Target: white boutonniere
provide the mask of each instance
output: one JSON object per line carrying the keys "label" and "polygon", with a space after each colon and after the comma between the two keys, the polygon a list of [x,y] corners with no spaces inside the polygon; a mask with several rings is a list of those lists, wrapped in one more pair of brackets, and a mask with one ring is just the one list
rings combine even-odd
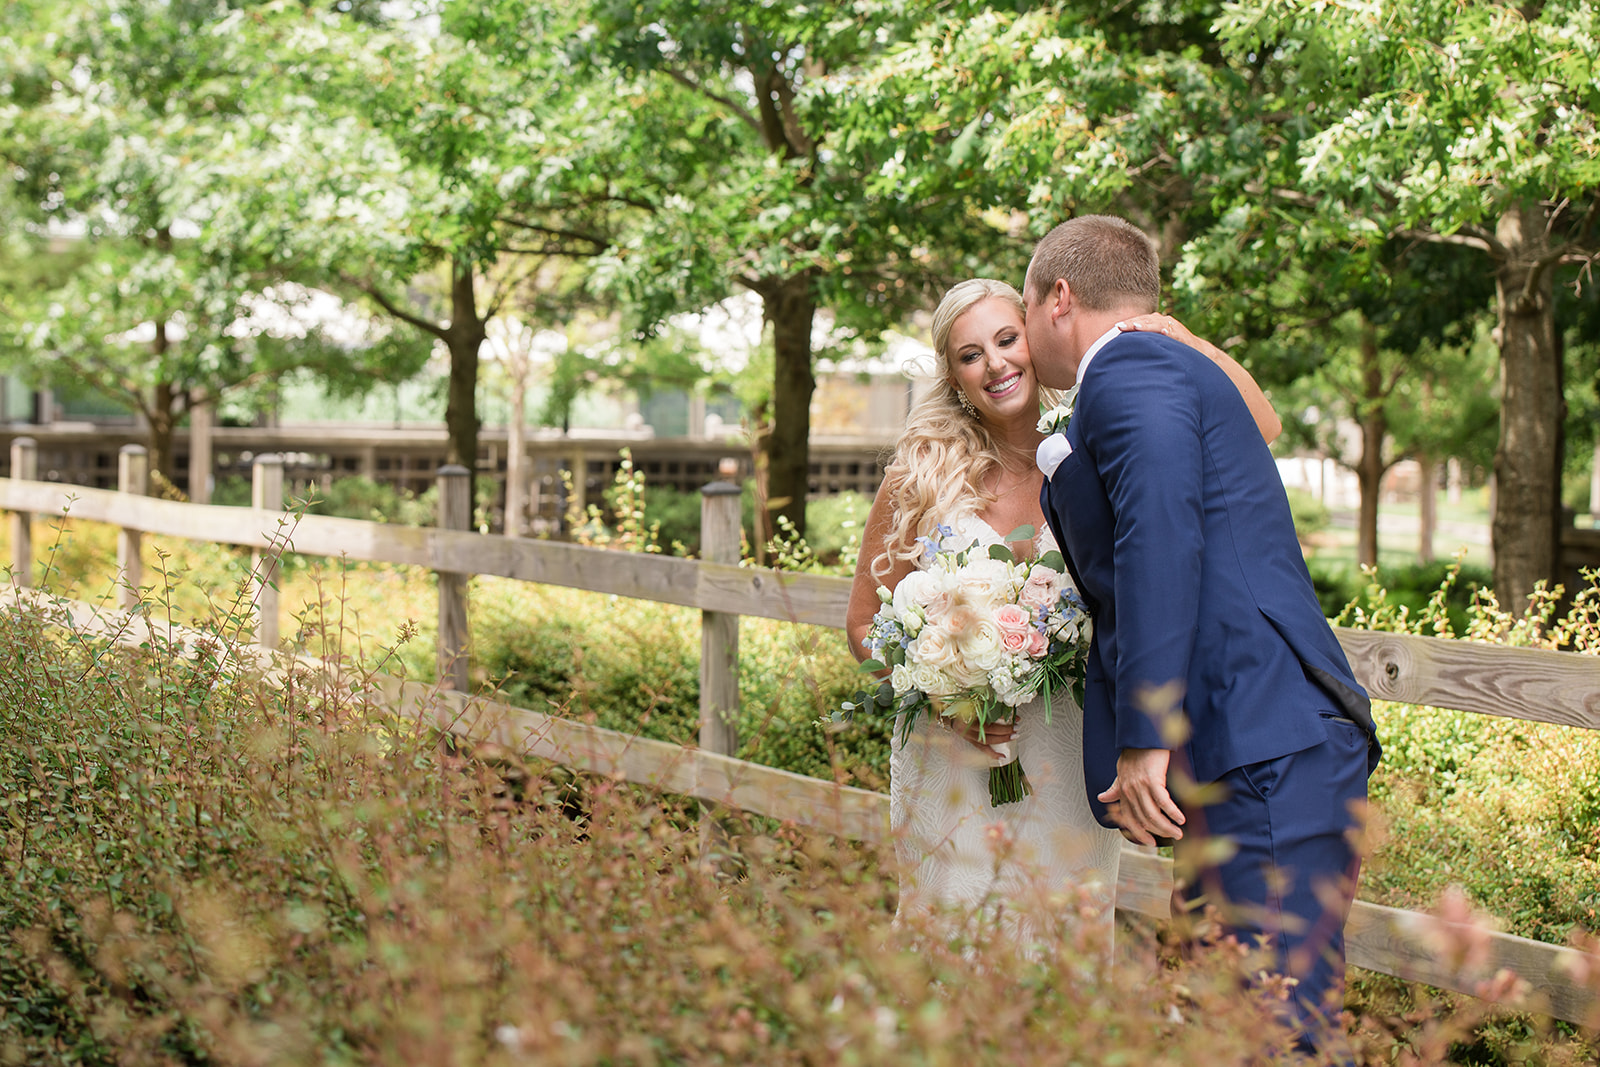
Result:
{"label": "white boutonniere", "polygon": [[1046,434],[1065,434],[1074,409],[1078,386],[1074,385],[1063,396],[1061,403],[1043,412],[1037,424],[1037,431]]}

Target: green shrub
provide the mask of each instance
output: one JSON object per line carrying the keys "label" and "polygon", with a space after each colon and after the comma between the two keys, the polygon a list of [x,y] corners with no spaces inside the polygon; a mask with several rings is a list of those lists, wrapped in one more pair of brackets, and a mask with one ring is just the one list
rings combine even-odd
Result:
{"label": "green shrub", "polygon": [[1199,952],[1163,963],[1152,940],[1129,942],[1130,964],[1110,966],[1065,917],[1021,959],[982,917],[895,921],[894,880],[875,852],[726,812],[722,853],[703,854],[697,822],[681,803],[625,786],[444,743],[358,697],[366,688],[305,671],[289,686],[225,668],[214,648],[193,657],[153,642],[124,650],[46,627],[42,614],[9,612],[0,628],[0,764],[6,832],[0,893],[0,1064],[696,1063],[1051,1062],[1065,1046],[1086,1062],[1242,1062],[1282,1039],[1269,997],[1241,994],[1242,979],[1258,961],[1248,951]]}
{"label": "green shrub", "polygon": [[421,495],[358,475],[334,479],[326,488],[314,487],[306,490],[304,502],[291,501],[289,507],[302,507],[307,513],[413,526],[437,526],[437,486],[431,486]]}
{"label": "green shrub", "polygon": [[1303,543],[1312,535],[1326,529],[1330,520],[1330,514],[1325,505],[1313,494],[1305,490],[1289,488],[1287,494],[1296,534]]}
{"label": "green shrub", "polygon": [[[492,579],[477,579],[470,597],[475,663],[482,679],[509,703],[592,722],[603,727],[681,744],[698,743],[700,638],[698,612],[672,606]],[[838,775],[873,788],[887,787],[887,729],[881,725],[832,733],[815,724],[859,686],[858,671],[838,631],[745,617],[740,624],[741,710],[738,725],[741,758],[828,780]]]}
{"label": "green shrub", "polygon": [[[1370,784],[1378,821],[1377,843],[1363,875],[1363,896],[1376,902],[1411,908],[1425,907],[1450,887],[1460,887],[1472,902],[1499,917],[1517,934],[1560,943],[1579,930],[1600,930],[1600,806],[1593,802],[1600,779],[1600,735],[1564,726],[1378,701],[1373,710],[1386,753]],[[1476,589],[1459,632],[1452,621],[1460,580],[1453,567],[1420,610],[1394,598],[1376,583],[1346,613],[1343,622],[1380,630],[1427,635],[1441,633],[1508,644],[1572,648],[1592,655],[1600,651],[1600,590],[1581,594],[1564,619],[1551,618],[1554,598],[1542,593],[1524,616],[1501,612],[1486,591]]]}
{"label": "green shrub", "polygon": [[700,493],[677,490],[671,487],[645,485],[643,492],[643,507],[650,524],[659,523],[659,542],[674,554],[680,554],[674,546],[682,545],[687,554],[699,556],[702,500]]}
{"label": "green shrub", "polygon": [[211,496],[211,504],[218,506],[230,506],[249,507],[252,502],[252,489],[250,479],[236,474],[228,474],[217,478]]}
{"label": "green shrub", "polygon": [[1420,614],[1449,578],[1445,602],[1450,634],[1466,633],[1476,593],[1490,588],[1493,576],[1487,568],[1446,560],[1437,560],[1432,563],[1380,567],[1370,576],[1351,566],[1311,557],[1307,564],[1323,613],[1332,619],[1372,613],[1379,601],[1376,593],[1382,589],[1384,603],[1396,608],[1404,606],[1413,616]]}

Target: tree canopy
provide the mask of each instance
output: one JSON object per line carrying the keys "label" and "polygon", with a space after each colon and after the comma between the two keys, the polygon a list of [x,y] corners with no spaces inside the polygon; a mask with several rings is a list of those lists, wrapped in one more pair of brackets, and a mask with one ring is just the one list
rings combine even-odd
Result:
{"label": "tree canopy", "polygon": [[[601,367],[565,357],[553,396],[597,372],[657,381],[703,372],[669,322],[743,291],[759,296],[770,332],[771,385],[754,408],[769,508],[803,528],[814,364],[829,345],[873,338],[972,274],[1020,282],[1031,240],[1070,215],[1103,210],[1128,216],[1156,238],[1180,314],[1235,352],[1285,402],[1365,419],[1373,449],[1358,465],[1370,483],[1399,455],[1480,449],[1483,400],[1498,403],[1496,584],[1511,602],[1554,571],[1565,403],[1589,413],[1594,259],[1600,253],[1595,60],[1600,14],[1587,0],[1465,5],[1448,0],[1381,0],[1357,5],[1295,0],[1186,0],[1158,5],[932,0],[773,4],[728,0],[426,0],[417,4],[100,0],[72,7],[18,0],[0,13],[0,154],[9,169],[0,203],[0,289],[12,362],[38,375],[90,383],[144,413],[158,440],[195,404],[301,366],[347,386],[407,372],[430,344],[450,352],[447,412],[451,459],[476,462],[478,359],[497,313],[555,326],[580,307],[623,323],[637,356]],[[361,344],[282,310],[323,288],[369,310]],[[1466,402],[1460,386],[1492,307],[1501,383]]]}

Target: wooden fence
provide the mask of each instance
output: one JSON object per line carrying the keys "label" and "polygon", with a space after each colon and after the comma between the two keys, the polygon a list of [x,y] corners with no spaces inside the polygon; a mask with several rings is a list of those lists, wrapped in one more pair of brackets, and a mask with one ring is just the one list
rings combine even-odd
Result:
{"label": "wooden fence", "polygon": [[[255,456],[280,456],[286,487],[302,498],[314,488],[325,496],[335,480],[357,476],[420,495],[432,487],[448,450],[444,428],[431,426],[399,430],[377,427],[316,426],[312,427],[220,427],[199,438],[184,428],[174,434],[175,485],[196,502],[208,503],[209,479],[249,478]],[[613,484],[623,447],[631,450],[634,466],[654,486],[696,491],[731,463],[736,478],[751,477],[754,469],[749,446],[738,438],[692,439],[621,433],[609,436],[554,436],[534,433],[522,445],[526,477],[523,519],[537,529],[557,530],[570,503],[562,476],[569,478],[579,511]],[[146,440],[145,432],[134,427],[27,428],[26,432],[0,426],[0,472],[4,472],[11,441],[34,442],[34,479],[106,489],[116,487],[121,447]],[[875,492],[891,442],[878,437],[835,437],[810,443],[810,493]],[[498,526],[506,497],[510,444],[504,427],[485,427],[480,433],[476,470],[480,493],[492,490],[491,522]]]}
{"label": "wooden fence", "polygon": [[[487,536],[465,531],[465,469],[440,469],[441,528],[414,528],[316,516],[292,517],[267,508],[204,507],[103,490],[75,489],[19,478],[0,480],[0,510],[12,511],[13,581],[24,589],[31,585],[31,519],[37,514],[116,524],[129,608],[137,599],[139,537],[151,533],[252,548],[260,574],[285,552],[429,567],[440,574],[439,687],[385,680],[381,697],[464,737],[835,833],[878,842],[888,837],[887,797],[738,760],[732,713],[737,707],[737,617],[742,615],[842,628],[849,587],[848,579],[740,567],[735,558],[738,498],[731,486],[706,486],[702,514],[707,560],[693,560],[606,551],[553,542]],[[703,614],[700,747],[687,749],[556,718],[467,695],[466,577],[472,573],[545,583],[699,608]],[[1600,730],[1600,658],[1341,628],[1337,632],[1358,677],[1375,698]],[[1600,1004],[1591,975],[1600,973],[1600,957],[1499,932],[1489,936],[1487,952],[1467,962],[1447,948],[1470,940],[1473,932],[1427,915],[1356,901],[1347,930],[1350,963],[1474,996],[1495,995],[1489,982],[1500,969],[1512,970],[1535,990],[1534,1006],[1564,1020],[1600,1024]],[[1125,847],[1118,890],[1118,907],[1160,919],[1168,917],[1171,863],[1150,851]],[[270,582],[257,583],[258,641],[269,650],[277,644],[278,606]],[[256,502],[274,501],[275,457],[259,457],[255,466]],[[123,486],[137,485],[142,448],[127,446]],[[29,457],[13,449],[11,470],[26,475]]]}

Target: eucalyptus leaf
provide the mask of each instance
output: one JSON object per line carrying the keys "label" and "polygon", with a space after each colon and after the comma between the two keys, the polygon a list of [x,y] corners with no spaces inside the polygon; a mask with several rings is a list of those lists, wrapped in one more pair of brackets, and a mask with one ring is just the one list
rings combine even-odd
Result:
{"label": "eucalyptus leaf", "polygon": [[1064,573],[1067,569],[1063,555],[1056,550],[1050,550],[1042,555],[1038,560],[1039,565]]}
{"label": "eucalyptus leaf", "polygon": [[884,669],[889,665],[876,659],[869,658],[860,663],[860,669],[865,672],[871,673]]}
{"label": "eucalyptus leaf", "polygon": [[1030,524],[1024,524],[1017,527],[1004,537],[1005,542],[1013,542],[1030,540],[1036,535],[1036,528]]}
{"label": "eucalyptus leaf", "polygon": [[1015,561],[1015,557],[1009,548],[1002,544],[998,544],[990,547],[989,552],[989,557],[1010,563]]}

